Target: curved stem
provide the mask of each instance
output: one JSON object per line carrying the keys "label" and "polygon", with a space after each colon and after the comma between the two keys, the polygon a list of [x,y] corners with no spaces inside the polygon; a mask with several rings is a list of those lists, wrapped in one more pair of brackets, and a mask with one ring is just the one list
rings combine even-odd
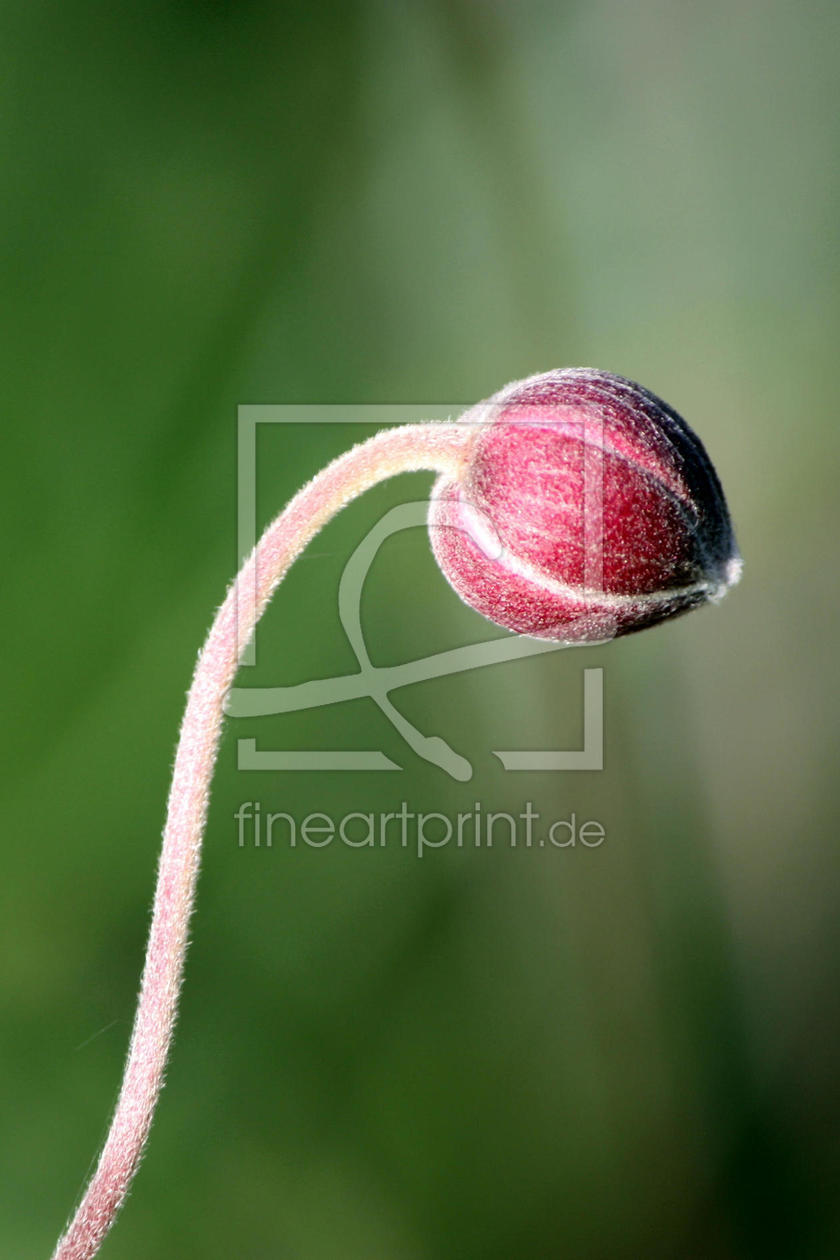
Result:
{"label": "curved stem", "polygon": [[161,1088],[176,1017],[211,782],[223,718],[224,703],[242,655],[261,614],[288,568],[322,526],[352,499],[376,483],[402,471],[432,470],[457,476],[470,426],[427,424],[385,430],[337,459],[302,489],[270,525],[243,566],[217,614],[198,659],[185,710],[173,772],[140,995],[120,1093],[100,1159],[72,1221],[56,1246],[52,1260],[88,1260],[96,1254],[126,1195],[141,1158]]}

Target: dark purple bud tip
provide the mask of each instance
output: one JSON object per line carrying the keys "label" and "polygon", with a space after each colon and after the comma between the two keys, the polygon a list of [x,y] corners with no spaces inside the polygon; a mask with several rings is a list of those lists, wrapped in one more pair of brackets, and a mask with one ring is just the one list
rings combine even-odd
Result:
{"label": "dark purple bud tip", "polygon": [[457,481],[444,475],[435,485],[429,519],[431,545],[442,571],[462,599],[488,618],[514,632],[573,643],[597,642],[636,631],[720,598],[740,577],[741,564],[720,482],[700,440],[677,414],[658,397],[629,380],[590,368],[555,370],[514,383],[469,411],[461,422],[476,426],[466,443],[464,466]]}

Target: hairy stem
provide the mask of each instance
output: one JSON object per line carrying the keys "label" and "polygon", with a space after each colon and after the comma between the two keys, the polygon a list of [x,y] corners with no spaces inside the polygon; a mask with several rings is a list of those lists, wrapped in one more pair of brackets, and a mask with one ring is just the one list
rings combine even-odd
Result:
{"label": "hairy stem", "polygon": [[316,533],[347,503],[372,485],[402,471],[431,470],[458,476],[469,426],[426,424],[384,431],[338,458],[305,486],[267,529],[230,588],[199,655],[181,728],[168,804],[142,982],[120,1094],[100,1159],[73,1219],[56,1245],[52,1260],[88,1260],[97,1253],[122,1204],[141,1158],[161,1089],[176,1017],[213,769],[217,753],[225,701],[239,663],[260,616],[286,571]]}

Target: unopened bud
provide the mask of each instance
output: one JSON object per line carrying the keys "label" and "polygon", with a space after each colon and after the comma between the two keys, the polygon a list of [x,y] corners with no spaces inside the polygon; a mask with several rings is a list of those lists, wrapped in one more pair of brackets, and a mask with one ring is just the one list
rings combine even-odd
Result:
{"label": "unopened bud", "polygon": [[435,487],[429,518],[431,544],[444,575],[466,603],[509,630],[537,637],[580,643],[600,641],[641,629],[721,597],[740,575],[741,563],[721,485],[701,442],[679,415],[654,394],[621,377],[591,369],[556,370],[514,383],[468,412],[462,422],[473,424],[460,477],[442,476]]}

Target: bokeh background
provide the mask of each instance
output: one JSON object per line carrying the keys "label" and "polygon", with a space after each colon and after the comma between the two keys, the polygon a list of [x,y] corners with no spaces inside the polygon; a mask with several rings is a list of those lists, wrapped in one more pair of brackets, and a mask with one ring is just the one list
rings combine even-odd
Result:
{"label": "bokeh background", "polygon": [[[443,736],[475,765],[475,779],[460,785],[412,754],[370,701],[228,725],[215,784],[180,1024],[160,1114],[134,1191],[103,1257],[478,1258],[540,1257],[828,1260],[840,1254],[838,1171],[837,625],[838,59],[840,9],[826,1],[492,3],[487,0],[297,4],[6,0],[0,11],[3,490],[3,805],[0,1255],[46,1257],[104,1136],[131,1024],[174,740],[196,650],[235,566],[237,403],[469,403],[528,372],[591,363],[641,380],[680,409],[710,448],[727,491],[746,565],[742,585],[720,606],[624,641],[424,683],[394,697],[421,730]],[[601,821],[607,836],[600,848],[455,850],[237,848],[233,812],[249,799],[290,813],[486,808]],[[310,549],[268,611],[248,685],[303,681],[356,667],[337,617],[336,586],[345,558],[385,505],[429,492],[419,475],[379,489],[346,512]],[[418,531],[390,540],[370,574],[363,613],[373,660],[392,664],[496,633],[451,594]],[[492,748],[579,745],[583,665],[604,667],[607,765],[602,773],[503,774]],[[260,435],[258,509],[262,523],[349,438],[345,427],[297,427]],[[380,748],[405,769],[398,775],[238,773],[237,736],[270,748]]]}

